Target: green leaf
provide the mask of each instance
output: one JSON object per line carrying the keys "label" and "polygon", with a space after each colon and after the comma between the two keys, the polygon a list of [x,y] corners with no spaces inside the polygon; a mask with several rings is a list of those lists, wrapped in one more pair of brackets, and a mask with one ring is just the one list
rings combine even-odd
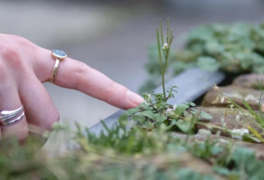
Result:
{"label": "green leaf", "polygon": [[160,123],[164,122],[167,118],[164,114],[159,113],[154,115],[154,119],[155,121]]}
{"label": "green leaf", "polygon": [[151,111],[144,111],[140,113],[142,116],[145,116],[149,118],[150,119],[154,119],[155,117],[153,112]]}
{"label": "green leaf", "polygon": [[175,114],[179,116],[180,115],[188,108],[189,108],[189,106],[185,104],[180,104],[179,106],[178,104],[175,110]]}
{"label": "green leaf", "polygon": [[199,67],[204,70],[209,71],[217,71],[220,67],[220,63],[216,61],[216,59],[211,57],[205,56],[198,58],[198,62],[197,63],[198,67]]}
{"label": "green leaf", "polygon": [[129,116],[127,114],[123,114],[121,115],[120,115],[118,120],[121,125],[127,125]]}
{"label": "green leaf", "polygon": [[138,108],[132,108],[128,110],[125,112],[127,115],[132,115],[138,112],[139,111]]}
{"label": "green leaf", "polygon": [[259,115],[257,115],[259,114],[255,112],[247,102],[247,100],[246,102],[243,98],[242,101],[244,105],[252,116],[253,116],[260,125],[263,125],[263,121]]}
{"label": "green leaf", "polygon": [[207,53],[211,54],[222,53],[224,50],[224,46],[220,44],[216,41],[208,41],[205,46],[205,48],[207,52]]}
{"label": "green leaf", "polygon": [[205,175],[201,173],[199,173],[194,170],[185,168],[182,168],[177,171],[177,178],[175,179],[184,180],[214,180],[214,177],[213,176],[209,174],[210,175]]}
{"label": "green leaf", "polygon": [[180,130],[187,133],[191,132],[193,127],[193,123],[191,121],[183,120],[179,120],[178,122],[177,120],[177,125]]}
{"label": "green leaf", "polygon": [[261,140],[255,137],[252,137],[252,136],[248,134],[244,134],[242,137],[243,141],[255,143],[260,143],[261,141]]}
{"label": "green leaf", "polygon": [[264,140],[262,136],[253,128],[249,125],[248,124],[247,128],[254,136],[263,142],[264,142]]}
{"label": "green leaf", "polygon": [[203,111],[200,112],[199,120],[209,121],[212,120],[212,116],[207,113]]}
{"label": "green leaf", "polygon": [[132,115],[132,119],[135,121],[142,123],[144,123],[145,119],[143,116],[136,115]]}
{"label": "green leaf", "polygon": [[196,104],[192,102],[186,102],[185,104],[189,106],[196,106]]}
{"label": "green leaf", "polygon": [[185,119],[187,120],[191,120],[193,118],[193,114],[191,114],[186,111],[184,111],[183,114]]}
{"label": "green leaf", "polygon": [[160,130],[164,131],[164,132],[170,129],[170,127],[163,123],[160,125]]}
{"label": "green leaf", "polygon": [[211,152],[213,155],[217,155],[222,152],[223,152],[223,148],[218,146],[213,146],[211,150]]}
{"label": "green leaf", "polygon": [[214,171],[221,175],[228,176],[230,175],[230,173],[229,169],[224,167],[218,166],[217,165],[213,167]]}
{"label": "green leaf", "polygon": [[171,120],[171,123],[169,124],[173,125],[177,125],[177,121],[175,119]]}

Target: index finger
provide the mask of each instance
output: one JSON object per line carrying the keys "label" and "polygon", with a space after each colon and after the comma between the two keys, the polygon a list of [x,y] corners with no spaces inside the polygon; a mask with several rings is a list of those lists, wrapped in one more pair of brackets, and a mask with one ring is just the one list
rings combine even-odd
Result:
{"label": "index finger", "polygon": [[[60,62],[56,76],[53,83],[59,86],[72,89],[75,89],[95,98],[99,99],[119,108],[126,109],[138,106],[140,103],[144,102],[143,98],[127,89],[127,88],[115,82],[100,72],[90,67],[84,63],[67,57],[66,59]],[[34,70],[37,76],[41,82],[48,82],[51,76],[55,62],[55,60],[52,56],[52,51],[41,48],[35,53],[36,61],[36,65],[34,66]]]}

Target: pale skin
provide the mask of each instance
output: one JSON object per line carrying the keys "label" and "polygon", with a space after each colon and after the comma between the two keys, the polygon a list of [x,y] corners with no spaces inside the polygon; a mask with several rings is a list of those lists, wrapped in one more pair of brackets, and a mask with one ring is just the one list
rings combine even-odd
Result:
{"label": "pale skin", "polygon": [[[30,124],[39,128],[43,132],[46,130],[51,130],[52,124],[56,122],[60,119],[59,113],[42,83],[49,82],[55,62],[51,51],[40,47],[21,37],[4,34],[0,34],[0,110],[13,110],[18,108],[22,105],[24,106],[25,116],[22,120],[11,125],[1,126],[1,137],[9,137],[15,135],[22,141],[26,139],[28,135],[28,125]],[[68,57],[60,62],[56,76],[53,83],[58,86],[77,90],[95,98],[106,102],[112,105],[124,109],[134,108],[144,101],[140,96],[130,91],[123,86],[115,82],[100,72],[92,68],[80,61]]]}

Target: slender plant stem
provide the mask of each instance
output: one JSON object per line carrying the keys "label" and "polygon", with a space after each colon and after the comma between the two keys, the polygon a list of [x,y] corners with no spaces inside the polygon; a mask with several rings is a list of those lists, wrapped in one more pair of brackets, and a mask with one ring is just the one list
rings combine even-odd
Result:
{"label": "slender plant stem", "polygon": [[[164,43],[163,30],[161,18],[159,24],[161,39],[161,44],[162,42],[161,47],[165,46],[164,45]],[[163,49],[163,54],[165,57],[166,53],[166,50]],[[164,70],[163,69],[163,71],[164,71]]]}
{"label": "slender plant stem", "polygon": [[167,42],[169,45],[169,28],[170,30],[169,26],[170,28],[169,18],[167,18]]}
{"label": "slender plant stem", "polygon": [[161,40],[162,45],[164,45],[163,31],[162,23],[161,18],[159,24],[160,28]]}
{"label": "slender plant stem", "polygon": [[169,57],[171,45],[172,41],[174,37],[174,35],[172,35],[172,29],[171,32],[170,39],[168,45],[169,46],[167,50],[166,49],[165,62],[164,73],[165,75],[166,71],[168,64]]}
{"label": "slender plant stem", "polygon": [[167,67],[168,63],[169,52],[169,48],[167,51],[166,49],[165,62],[165,66],[163,70],[164,70],[163,74],[167,73],[166,72]]}
{"label": "slender plant stem", "polygon": [[159,57],[160,67],[160,71],[162,75],[162,73],[163,67],[161,53],[160,39],[159,36],[159,30],[157,27],[156,30],[157,42]]}
{"label": "slender plant stem", "polygon": [[164,101],[166,98],[165,83],[164,73],[163,62],[162,64],[161,50],[160,39],[159,34],[159,30],[160,29],[156,28],[157,42],[159,57],[160,65],[160,69],[162,77],[162,83],[163,89]]}
{"label": "slender plant stem", "polygon": [[164,100],[166,100],[166,94],[165,87],[165,83],[164,72],[162,75],[162,82],[163,88]]}

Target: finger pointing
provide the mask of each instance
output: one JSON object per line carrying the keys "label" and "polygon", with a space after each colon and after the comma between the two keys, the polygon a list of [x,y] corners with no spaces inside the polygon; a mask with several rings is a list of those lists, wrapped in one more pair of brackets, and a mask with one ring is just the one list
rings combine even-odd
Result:
{"label": "finger pointing", "polygon": [[[102,100],[110,104],[123,109],[126,109],[134,107],[138,105],[144,101],[142,97],[132,92],[123,86],[115,82],[100,72],[90,67],[84,63],[67,57],[66,59],[60,62],[58,69],[57,74],[54,80],[54,84],[62,87],[79,90],[80,91],[95,98]],[[49,81],[55,62],[53,57],[51,51],[41,48],[36,56],[42,58],[36,61],[37,63],[35,71],[37,75],[42,82],[46,82]]]}

